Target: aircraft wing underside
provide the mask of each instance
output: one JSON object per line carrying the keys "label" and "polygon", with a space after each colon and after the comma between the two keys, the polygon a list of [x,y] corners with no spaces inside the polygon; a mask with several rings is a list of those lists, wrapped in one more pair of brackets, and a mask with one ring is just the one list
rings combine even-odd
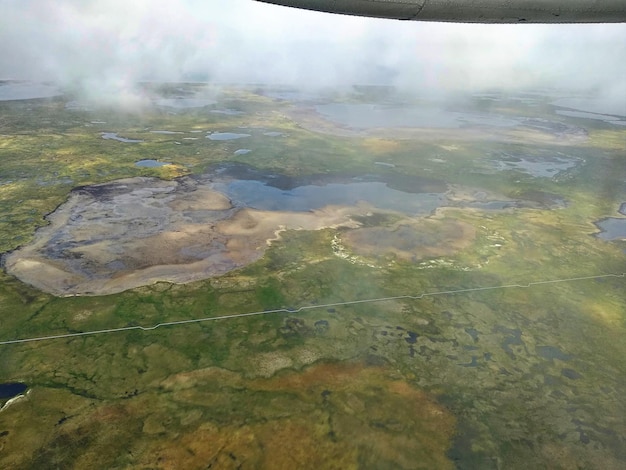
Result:
{"label": "aircraft wing underside", "polygon": [[257,0],[263,2],[305,9],[342,14],[405,20],[484,23],[579,23],[626,22],[626,0]]}

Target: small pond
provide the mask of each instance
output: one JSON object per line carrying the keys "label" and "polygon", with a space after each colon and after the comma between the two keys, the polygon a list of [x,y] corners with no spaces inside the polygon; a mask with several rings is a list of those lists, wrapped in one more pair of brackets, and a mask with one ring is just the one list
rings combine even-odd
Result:
{"label": "small pond", "polygon": [[119,137],[117,133],[112,133],[104,132],[102,133],[101,134],[102,138],[108,140],[115,140],[120,142],[129,143],[138,143],[145,142],[142,140],[125,138],[120,136]]}
{"label": "small pond", "polygon": [[[594,224],[600,228],[601,232],[596,234],[597,237],[606,240],[626,240],[626,218],[615,218],[611,217],[600,220]],[[618,211],[621,215],[626,215],[626,202],[622,203]]]}
{"label": "small pond", "polygon": [[626,239],[626,218],[607,218],[600,221],[596,222],[596,224],[602,231],[596,235],[599,238],[606,240],[617,240]]}
{"label": "small pond", "polygon": [[250,137],[250,134],[237,133],[223,132],[216,132],[205,136],[209,139],[215,141],[219,141],[234,140],[242,138]]}
{"label": "small pond", "polygon": [[147,167],[151,168],[160,167],[167,165],[171,165],[171,162],[161,162],[156,160],[150,159],[146,159],[135,162],[135,165],[141,167]]}
{"label": "small pond", "polygon": [[251,152],[251,149],[239,149],[234,152],[234,155],[243,155],[247,154]]}
{"label": "small pond", "polygon": [[241,111],[233,109],[214,109],[210,111],[210,112],[214,114],[233,115],[237,115],[246,114],[242,111]]}
{"label": "small pond", "polygon": [[494,162],[495,168],[501,171],[516,170],[530,175],[536,177],[543,177],[552,178],[556,176],[560,173],[575,167],[581,162],[578,158],[561,155],[539,156],[528,156],[504,155],[498,160]]}

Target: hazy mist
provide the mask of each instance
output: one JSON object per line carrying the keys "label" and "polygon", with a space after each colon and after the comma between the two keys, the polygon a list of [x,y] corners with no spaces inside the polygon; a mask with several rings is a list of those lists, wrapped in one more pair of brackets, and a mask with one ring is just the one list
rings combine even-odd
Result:
{"label": "hazy mist", "polygon": [[175,2],[160,0],[69,0],[57,2],[40,0],[4,0],[0,20],[0,79],[51,81],[78,88],[93,98],[116,97],[133,100],[132,84],[141,81],[203,81],[249,83],[272,83],[311,87],[340,86],[354,84],[393,84],[405,90],[426,94],[454,91],[476,91],[488,88],[556,87],[569,90],[600,90],[611,99],[626,100],[626,25],[481,25],[407,22],[350,17],[311,12],[258,3],[251,0],[183,0]]}

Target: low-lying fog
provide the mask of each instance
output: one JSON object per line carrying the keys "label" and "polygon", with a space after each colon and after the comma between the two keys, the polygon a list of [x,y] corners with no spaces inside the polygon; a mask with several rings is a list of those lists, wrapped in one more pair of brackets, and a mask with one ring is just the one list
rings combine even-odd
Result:
{"label": "low-lying fog", "polygon": [[[551,86],[563,95],[557,105],[587,112],[614,115],[626,115],[626,25],[482,25],[408,22],[343,16],[286,8],[247,0],[183,1],[173,4],[164,0],[140,0],[130,3],[119,0],[88,0],[57,3],[38,0],[5,3],[0,22],[0,80],[49,81],[95,104],[115,104],[126,109],[140,109],[148,99],[134,87],[140,81],[169,82],[194,81],[221,83],[276,83],[294,85],[304,90],[345,87],[356,83],[396,86],[399,90],[430,98],[459,91],[466,92],[494,89],[528,89]],[[174,109],[212,104],[212,96],[164,98],[157,104]],[[19,85],[0,89],[0,99],[24,97]],[[50,96],[58,91],[48,84],[36,91],[36,96]],[[593,105],[572,92],[595,92]]]}

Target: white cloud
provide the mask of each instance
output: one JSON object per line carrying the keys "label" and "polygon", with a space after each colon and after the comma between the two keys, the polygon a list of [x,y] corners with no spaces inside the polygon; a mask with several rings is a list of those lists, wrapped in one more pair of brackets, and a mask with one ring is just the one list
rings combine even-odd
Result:
{"label": "white cloud", "polygon": [[626,25],[481,25],[403,22],[332,15],[274,6],[247,0],[182,0],[175,2],[160,0],[78,0],[57,2],[41,0],[5,0],[0,21],[0,79],[54,80],[85,87],[117,90],[140,80],[172,81],[208,77],[220,81],[285,83],[307,86],[320,86],[389,80],[409,90],[445,90],[548,85],[572,88],[591,87],[619,87],[626,73]]}

